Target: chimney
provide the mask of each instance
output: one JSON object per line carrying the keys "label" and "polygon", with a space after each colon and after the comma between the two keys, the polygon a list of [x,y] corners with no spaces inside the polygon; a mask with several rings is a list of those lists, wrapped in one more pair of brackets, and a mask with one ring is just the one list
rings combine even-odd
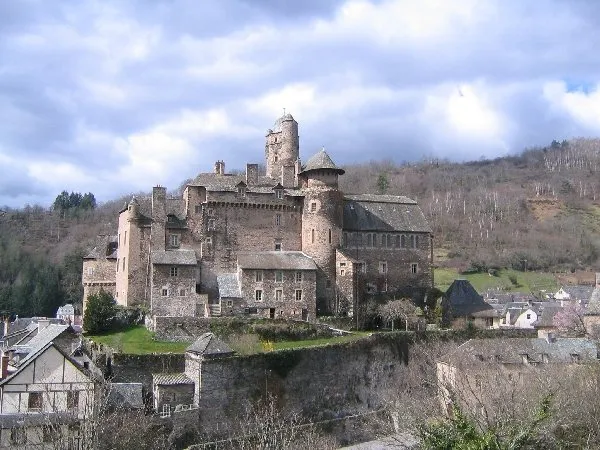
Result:
{"label": "chimney", "polygon": [[6,379],[8,375],[8,370],[9,356],[4,354],[1,358],[0,373],[0,378],[2,379]]}
{"label": "chimney", "polygon": [[38,322],[38,333],[42,330],[46,328],[50,325],[50,321],[51,320],[43,318],[45,319],[38,319],[37,324]]}
{"label": "chimney", "polygon": [[214,171],[215,174],[218,175],[224,175],[225,173],[225,165],[224,161],[219,160],[215,162]]}
{"label": "chimney", "polygon": [[292,165],[285,165],[281,167],[281,185],[287,188],[294,187],[295,185],[295,167]]}
{"label": "chimney", "polygon": [[258,183],[258,176],[259,178],[258,169],[258,164],[247,164],[246,167],[246,184],[249,185],[257,185]]}
{"label": "chimney", "polygon": [[166,188],[161,186],[157,186],[153,188],[152,197],[152,213],[151,236],[151,250],[165,250],[165,230],[167,218],[166,215]]}
{"label": "chimney", "polygon": [[9,331],[9,326],[10,324],[8,316],[4,318],[4,331],[3,336],[4,336],[8,335]]}

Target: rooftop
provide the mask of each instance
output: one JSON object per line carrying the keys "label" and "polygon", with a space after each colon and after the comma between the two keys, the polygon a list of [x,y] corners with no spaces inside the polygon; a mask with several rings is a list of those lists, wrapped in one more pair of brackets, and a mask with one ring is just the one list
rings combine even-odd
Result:
{"label": "rooftop", "polygon": [[317,267],[313,259],[301,251],[269,251],[265,252],[238,253],[238,264],[241,269],[253,269],[268,270],[272,269],[289,270],[316,270]]}
{"label": "rooftop", "polygon": [[219,339],[212,333],[209,332],[202,335],[191,345],[187,348],[186,352],[195,353],[205,357],[231,356],[235,353],[229,346]]}
{"label": "rooftop", "polygon": [[157,250],[151,252],[151,263],[159,265],[197,265],[197,258],[194,250],[186,249],[178,249],[176,250],[167,250],[169,251]]}
{"label": "rooftop", "polygon": [[321,170],[325,169],[330,170],[335,170],[340,176],[346,172],[342,169],[338,168],[327,153],[324,148],[317,153],[308,159],[307,163],[302,167],[302,171],[299,173],[303,173],[314,170]]}

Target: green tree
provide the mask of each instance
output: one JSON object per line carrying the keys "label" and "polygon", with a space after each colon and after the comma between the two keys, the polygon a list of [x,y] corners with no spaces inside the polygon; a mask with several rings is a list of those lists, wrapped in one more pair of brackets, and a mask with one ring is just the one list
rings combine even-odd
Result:
{"label": "green tree", "polygon": [[378,177],[377,182],[377,188],[379,193],[381,194],[385,194],[389,186],[389,181],[386,174],[385,173],[381,173]]}
{"label": "green tree", "polygon": [[102,290],[99,293],[90,295],[88,297],[84,315],[83,323],[84,331],[87,333],[95,334],[107,331],[113,327],[117,310],[117,306],[115,300],[112,295]]}

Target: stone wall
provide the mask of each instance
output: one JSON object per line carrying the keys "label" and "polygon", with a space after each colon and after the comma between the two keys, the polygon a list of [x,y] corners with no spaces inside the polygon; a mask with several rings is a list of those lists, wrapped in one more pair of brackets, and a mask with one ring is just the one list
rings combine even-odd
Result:
{"label": "stone wall", "polygon": [[145,389],[149,392],[152,385],[152,373],[182,373],[185,369],[185,354],[154,354],[136,355],[113,353],[109,364],[110,368],[111,381],[116,382],[133,382],[142,383]]}
{"label": "stone wall", "polygon": [[162,265],[152,264],[152,314],[160,316],[195,316],[198,310],[197,304],[202,302],[201,297],[196,293],[197,267],[188,265]]}
{"label": "stone wall", "polygon": [[151,328],[156,334],[156,339],[161,340],[189,342],[203,334],[210,331],[210,323],[219,319],[213,319],[198,317],[168,317],[154,316]]}
{"label": "stone wall", "polygon": [[115,296],[115,269],[116,259],[111,259],[102,258],[100,259],[84,259],[83,264],[82,281],[84,290],[83,295],[83,311],[85,311],[88,296],[98,293],[102,290],[114,296]]}

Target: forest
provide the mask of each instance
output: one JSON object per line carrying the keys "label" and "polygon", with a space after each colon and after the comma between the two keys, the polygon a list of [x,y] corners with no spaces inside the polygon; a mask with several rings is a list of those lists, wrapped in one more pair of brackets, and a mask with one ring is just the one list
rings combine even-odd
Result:
{"label": "forest", "polygon": [[[553,272],[567,272],[597,268],[600,249],[600,139],[580,139],[560,142],[554,140],[548,147],[527,149],[517,155],[461,163],[427,157],[417,162],[374,161],[345,166],[346,174],[340,178],[340,188],[347,193],[381,193],[407,196],[417,200],[434,230],[435,264],[440,267],[451,267],[464,271],[486,271],[496,268]],[[0,312],[22,315],[54,315],[58,306],[67,303],[81,304],[81,259],[93,246],[96,236],[115,233],[118,212],[130,195],[98,205],[92,193],[82,194],[62,191],[50,207],[28,205],[18,209],[0,207]],[[179,196],[185,183],[170,194]]]}

